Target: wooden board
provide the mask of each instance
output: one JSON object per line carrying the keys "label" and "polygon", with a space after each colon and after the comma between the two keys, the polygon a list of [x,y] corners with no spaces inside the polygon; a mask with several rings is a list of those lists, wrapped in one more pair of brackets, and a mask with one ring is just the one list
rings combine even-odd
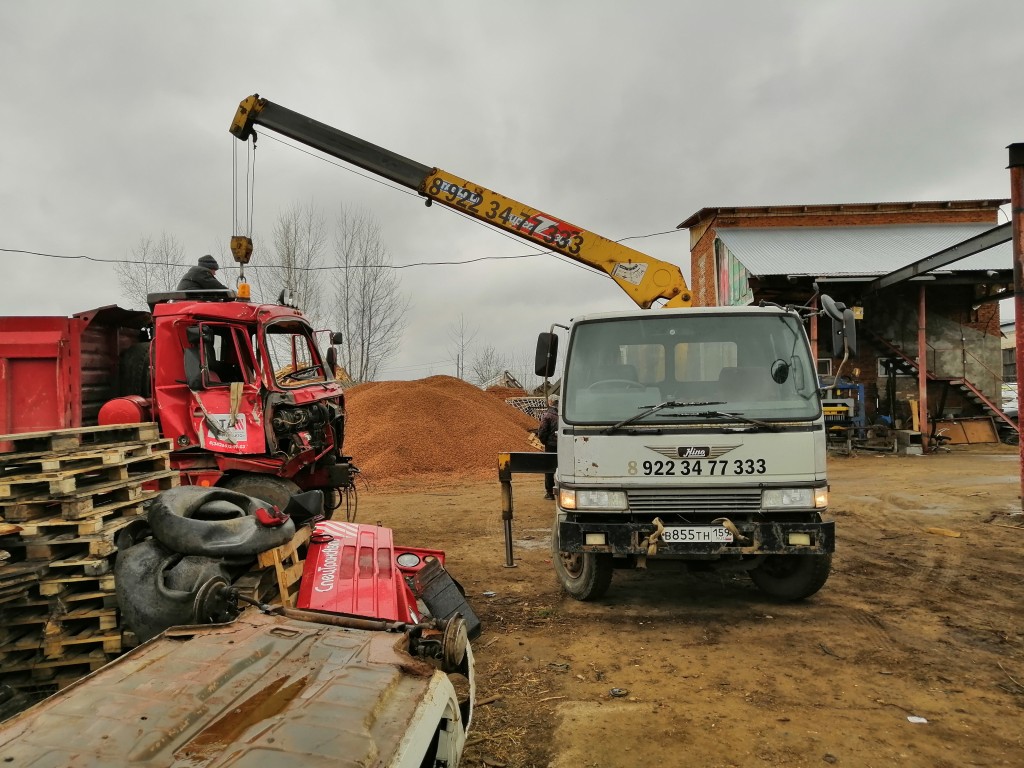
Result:
{"label": "wooden board", "polygon": [[934,424],[936,434],[948,438],[949,444],[999,443],[998,432],[991,417],[973,417],[969,418],[946,419],[936,420]]}
{"label": "wooden board", "polygon": [[281,604],[287,607],[294,607],[297,595],[298,585],[301,579],[304,563],[300,556],[300,551],[309,541],[311,534],[310,526],[304,526],[297,531],[290,542],[281,546],[258,555],[258,565],[265,568],[273,567],[276,575]]}

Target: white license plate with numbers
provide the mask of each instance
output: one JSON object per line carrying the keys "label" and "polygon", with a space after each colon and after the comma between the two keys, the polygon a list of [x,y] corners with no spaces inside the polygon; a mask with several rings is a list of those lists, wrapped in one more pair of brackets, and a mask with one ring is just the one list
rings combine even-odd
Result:
{"label": "white license plate with numbers", "polygon": [[721,526],[671,526],[664,529],[661,539],[668,543],[728,543],[733,541],[733,533]]}

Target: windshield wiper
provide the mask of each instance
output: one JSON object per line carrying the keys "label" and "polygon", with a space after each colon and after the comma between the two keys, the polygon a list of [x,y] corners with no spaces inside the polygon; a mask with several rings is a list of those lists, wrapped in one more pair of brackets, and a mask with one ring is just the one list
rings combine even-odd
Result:
{"label": "windshield wiper", "polygon": [[641,412],[605,429],[604,434],[610,434],[619,429],[625,426],[666,408],[684,407],[691,406],[703,406],[723,404],[726,401],[679,401],[669,400],[659,404],[639,406]]}
{"label": "windshield wiper", "polygon": [[776,432],[781,431],[781,428],[774,424],[742,415],[734,412],[718,411],[706,411],[690,415],[700,417],[709,417],[730,418],[752,425]]}

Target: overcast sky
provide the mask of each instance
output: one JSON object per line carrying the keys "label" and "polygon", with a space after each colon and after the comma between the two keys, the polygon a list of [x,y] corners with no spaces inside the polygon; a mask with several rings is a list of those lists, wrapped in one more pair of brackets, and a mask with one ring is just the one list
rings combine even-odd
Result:
{"label": "overcast sky", "polygon": [[[523,0],[513,4],[436,1],[173,2],[5,0],[0,5],[0,241],[2,314],[66,314],[124,301],[111,264],[51,259],[12,251],[126,260],[142,238],[172,234],[193,258],[209,252],[222,256],[232,231],[232,158],[243,146],[227,130],[239,101],[253,93],[419,161],[450,172],[612,239],[667,233],[626,243],[689,271],[688,233],[674,227],[701,207],[1010,197],[1006,145],[1024,140],[1024,4],[1017,0],[965,2],[955,0],[766,2]],[[385,365],[382,378],[407,379],[454,371],[449,330],[463,316],[479,343],[509,354],[531,353],[536,332],[585,312],[632,308],[628,297],[606,276],[545,254],[530,258],[404,269],[399,272],[411,306],[399,355]],[[258,249],[284,207],[312,202],[331,217],[343,203],[375,214],[395,265],[526,254],[530,245],[275,141],[258,143],[254,227]]]}

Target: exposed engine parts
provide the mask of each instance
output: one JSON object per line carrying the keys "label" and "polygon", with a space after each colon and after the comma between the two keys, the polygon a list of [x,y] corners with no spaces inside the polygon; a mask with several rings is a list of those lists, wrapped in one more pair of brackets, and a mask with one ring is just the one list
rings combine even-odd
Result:
{"label": "exposed engine parts", "polygon": [[296,455],[304,450],[312,449],[319,453],[332,445],[332,436],[328,428],[341,421],[339,409],[332,403],[322,401],[299,406],[279,405],[275,406],[272,411],[271,422],[279,450],[288,455]]}

